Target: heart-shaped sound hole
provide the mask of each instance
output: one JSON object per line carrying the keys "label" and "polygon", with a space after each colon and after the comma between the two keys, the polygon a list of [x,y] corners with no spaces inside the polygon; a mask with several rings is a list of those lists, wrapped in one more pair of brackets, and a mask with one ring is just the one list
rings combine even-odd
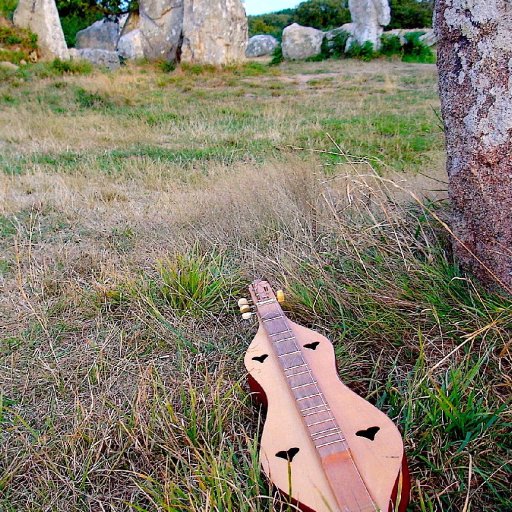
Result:
{"label": "heart-shaped sound hole", "polygon": [[312,350],[316,350],[317,346],[318,348],[319,342],[317,341],[309,343],[308,343],[304,345],[304,349],[305,348]]}
{"label": "heart-shaped sound hole", "polygon": [[268,354],[264,354],[260,356],[256,356],[251,359],[257,361],[263,363],[266,359],[268,356]]}
{"label": "heart-shaped sound hole", "polygon": [[381,428],[377,426],[373,426],[365,430],[360,430],[356,432],[356,436],[363,437],[364,437],[374,442],[375,436],[380,429]]}
{"label": "heart-shaped sound hole", "polygon": [[300,450],[299,448],[295,447],[294,447],[287,450],[280,451],[275,454],[277,458],[278,457],[287,460],[291,463],[293,459],[297,454]]}

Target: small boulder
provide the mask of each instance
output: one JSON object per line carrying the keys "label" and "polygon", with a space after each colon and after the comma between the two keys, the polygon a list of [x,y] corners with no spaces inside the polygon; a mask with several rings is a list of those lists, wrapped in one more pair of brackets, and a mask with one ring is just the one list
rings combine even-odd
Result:
{"label": "small boulder", "polygon": [[115,51],[119,37],[120,30],[120,26],[117,20],[106,18],[94,23],[90,26],[78,32],[76,36],[76,48],[81,49],[98,49],[110,51]]}
{"label": "small boulder", "polygon": [[437,43],[437,38],[434,29],[425,29],[425,34],[420,37],[419,40],[425,45],[431,47],[431,46],[435,46]]}
{"label": "small boulder", "polygon": [[3,69],[11,71],[15,71],[19,69],[19,67],[15,64],[8,61],[0,61],[0,69]]}
{"label": "small boulder", "polygon": [[389,31],[384,32],[384,35],[393,35],[399,37],[402,46],[406,44],[406,40],[405,35],[412,33],[422,33],[418,40],[427,46],[434,46],[437,42],[435,35],[434,30],[429,28],[419,28],[417,29],[393,29]]}
{"label": "small boulder", "polygon": [[117,51],[120,57],[129,60],[140,59],[144,57],[141,34],[140,29],[135,29],[120,37],[117,47]]}
{"label": "small boulder", "polygon": [[114,70],[120,67],[120,60],[117,52],[99,49],[83,48],[85,49],[75,49],[71,53],[72,59],[86,60],[97,66],[104,66],[110,70]]}
{"label": "small boulder", "polygon": [[296,23],[284,28],[282,41],[283,57],[288,60],[302,60],[320,54],[325,33],[312,27],[304,27]]}
{"label": "small boulder", "polygon": [[274,37],[270,35],[255,35],[249,39],[246,51],[246,57],[251,58],[259,57],[268,55],[272,54],[275,49],[279,44],[278,40]]}

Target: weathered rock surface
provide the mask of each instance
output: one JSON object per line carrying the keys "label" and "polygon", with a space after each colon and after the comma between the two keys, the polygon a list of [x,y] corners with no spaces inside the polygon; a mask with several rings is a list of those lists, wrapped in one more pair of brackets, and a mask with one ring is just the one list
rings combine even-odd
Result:
{"label": "weathered rock surface", "polygon": [[92,48],[78,49],[70,49],[70,54],[72,59],[78,59],[86,60],[97,66],[103,66],[111,70],[114,70],[120,67],[120,60],[117,52],[99,49],[90,49]]}
{"label": "weathered rock surface", "polygon": [[181,61],[185,62],[218,65],[224,65],[244,61],[248,38],[248,25],[245,10],[240,0],[184,0],[183,30],[183,43],[181,51]]}
{"label": "weathered rock surface", "polygon": [[274,37],[270,35],[255,35],[249,39],[246,51],[246,55],[248,58],[252,58],[264,56],[272,54],[275,49],[279,44],[278,40]]}
{"label": "weathered rock surface", "polygon": [[171,61],[177,58],[181,42],[182,33],[184,4],[183,0],[140,0],[139,7],[140,19],[139,26],[144,56],[150,60],[161,59]]}
{"label": "weathered rock surface", "polygon": [[142,58],[144,57],[141,34],[140,29],[135,29],[120,37],[117,47],[117,51],[120,57],[126,59],[130,60]]}
{"label": "weathered rock surface", "polygon": [[383,27],[389,25],[391,18],[388,0],[349,0],[349,6],[352,22],[354,26],[352,35],[347,42],[347,47],[356,42],[361,45],[368,41],[372,43],[375,49],[380,49],[380,38],[383,32]]}
{"label": "weathered rock surface", "polygon": [[424,35],[420,37],[420,41],[427,46],[435,46],[437,43],[437,38],[434,29],[427,29]]}
{"label": "weathered rock surface", "polygon": [[38,44],[44,58],[59,58],[63,60],[69,59],[69,54],[56,5],[55,0],[20,0],[20,1],[14,13],[13,21],[16,26],[29,29],[38,36]]}
{"label": "weathered rock surface", "polygon": [[125,35],[134,30],[139,29],[140,23],[140,16],[138,12],[130,12],[124,20],[124,22],[120,22],[121,31],[120,34],[121,37]]}
{"label": "weathered rock surface", "polygon": [[101,49],[111,51],[115,51],[120,33],[120,26],[118,20],[105,18],[94,23],[90,26],[78,32],[76,36],[76,48],[81,49],[89,48],[94,49]]}
{"label": "weathered rock surface", "polygon": [[453,232],[452,242],[456,256],[466,269],[492,286],[499,285],[512,295],[512,221],[512,15],[509,1],[469,2],[465,0],[437,0],[435,8],[435,26],[438,39],[438,62],[440,99],[446,137],[447,167],[449,182],[448,190],[451,203],[451,228]]}
{"label": "weathered rock surface", "polygon": [[282,42],[283,57],[288,60],[300,60],[315,56],[320,54],[322,42],[325,35],[324,32],[311,27],[304,27],[296,23],[284,28]]}
{"label": "weathered rock surface", "polygon": [[436,44],[436,38],[433,29],[427,28],[419,28],[417,29],[395,29],[388,31],[384,32],[383,35],[394,35],[399,37],[401,45],[405,45],[406,41],[405,36],[410,33],[424,32],[424,34],[418,39],[427,46],[432,46]]}

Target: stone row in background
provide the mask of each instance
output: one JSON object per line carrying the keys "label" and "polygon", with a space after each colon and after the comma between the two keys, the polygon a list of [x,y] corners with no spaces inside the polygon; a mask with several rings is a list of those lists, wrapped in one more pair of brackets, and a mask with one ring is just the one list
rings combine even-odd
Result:
{"label": "stone row in background", "polygon": [[[316,56],[321,53],[324,39],[331,41],[340,33],[345,32],[351,35],[347,42],[347,49],[355,40],[352,35],[354,28],[354,23],[349,23],[330,31],[324,32],[311,27],[304,27],[295,23],[285,28],[283,32],[282,43],[283,57],[288,60],[301,60]],[[253,58],[260,57],[272,54],[277,46],[281,43],[271,35],[257,35],[250,38],[247,46],[246,55],[249,58]],[[399,38],[402,45],[406,43],[405,35],[409,33],[418,32],[425,32],[419,39],[425,46],[432,46],[436,44],[436,39],[433,29],[427,28],[419,29],[395,29],[381,33],[384,34],[395,35]]]}
{"label": "stone row in background", "polygon": [[146,58],[150,60],[175,61],[216,65],[224,65],[244,60],[248,36],[247,19],[241,0],[221,0],[214,2],[207,0],[139,0],[139,14],[133,14],[128,17],[122,16],[116,19],[107,19],[99,21],[77,34],[77,56],[86,57],[84,50],[93,49],[115,52],[122,58],[127,59]]}
{"label": "stone row in background", "polygon": [[[329,42],[342,32],[348,34],[345,50],[346,51],[355,43],[362,45],[368,42],[372,43],[374,49],[379,50],[384,29],[391,21],[391,14],[388,0],[349,0],[349,6],[352,22],[330,31],[326,32],[310,27],[305,27],[295,23],[285,28],[282,35],[282,49],[283,57],[288,60],[298,60],[316,56],[321,53],[322,44],[325,37]],[[247,56],[251,58],[271,54],[278,43],[276,39],[262,39],[269,36],[255,36],[248,41]],[[418,29],[426,33],[419,39],[428,46],[435,45],[435,37],[432,29]],[[396,30],[388,32],[399,37],[403,46],[405,42],[404,36],[408,30]]]}
{"label": "stone row in background", "polygon": [[139,0],[139,14],[107,18],[99,21],[77,34],[77,47],[70,52],[66,45],[56,6],[55,0],[20,0],[14,15],[14,23],[37,34],[43,58],[83,58],[113,68],[118,67],[121,59],[146,58],[150,60],[177,61],[203,64],[224,65],[244,61],[248,35],[247,16],[240,0]]}
{"label": "stone row in background", "polygon": [[[81,58],[112,69],[120,66],[120,59],[131,59],[146,58],[150,60],[176,61],[205,64],[224,65],[242,61],[246,55],[250,58],[271,54],[280,43],[272,36],[259,35],[247,40],[247,20],[241,0],[139,0],[139,13],[106,18],[77,33],[77,48],[68,51],[54,0],[20,0],[14,16],[14,24],[37,33],[43,58]],[[361,44],[369,40],[378,50],[384,27],[391,21],[388,0],[349,0],[352,22],[332,31],[325,32],[309,27],[292,24],[284,29],[282,40],[283,58],[291,60],[304,59],[319,55],[324,38],[331,40],[343,30],[349,34],[347,49],[354,42]],[[428,45],[435,44],[435,37],[432,30],[426,29],[421,41]],[[397,35],[403,40],[404,30],[396,30],[389,33]]]}

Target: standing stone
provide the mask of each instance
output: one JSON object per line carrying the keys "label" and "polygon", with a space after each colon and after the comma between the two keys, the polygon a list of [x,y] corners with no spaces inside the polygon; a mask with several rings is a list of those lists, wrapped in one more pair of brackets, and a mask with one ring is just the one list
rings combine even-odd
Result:
{"label": "standing stone", "polygon": [[322,44],[325,34],[321,31],[311,27],[304,27],[296,23],[292,24],[283,30],[282,43],[283,57],[288,60],[300,60],[315,56],[320,54]]}
{"label": "standing stone", "polygon": [[105,18],[104,19],[97,21],[90,26],[78,32],[76,36],[76,48],[81,49],[87,48],[96,49],[100,49],[110,51],[115,51],[119,37],[120,31],[120,26],[117,20]]}
{"label": "standing stone", "polygon": [[353,26],[353,32],[352,36],[347,43],[347,49],[355,42],[362,45],[366,42],[371,42],[375,50],[380,49],[380,38],[383,32],[383,27],[389,25],[391,18],[388,0],[349,0],[349,5]]}
{"label": "standing stone", "polygon": [[135,29],[120,37],[117,47],[117,52],[121,58],[130,60],[142,58],[144,57],[141,34],[140,29]]}
{"label": "standing stone", "polygon": [[184,0],[183,35],[183,42],[181,56],[181,62],[217,65],[227,65],[245,60],[245,55],[248,39],[248,23],[244,7],[240,0]]}
{"label": "standing stone", "polygon": [[279,44],[278,40],[274,37],[270,35],[255,35],[249,39],[248,44],[246,50],[246,55],[248,58],[252,58],[264,56],[272,54],[275,49]]}
{"label": "standing stone", "polygon": [[30,30],[38,36],[38,45],[45,59],[59,58],[63,60],[69,60],[69,54],[56,5],[55,0],[20,0],[20,1],[14,13],[13,21],[16,26]]}
{"label": "standing stone", "polygon": [[144,56],[151,60],[156,60],[160,59],[168,61],[176,60],[179,55],[179,50],[181,43],[183,19],[183,0],[140,0],[139,6],[140,20],[140,34]]}
{"label": "standing stone", "polygon": [[454,234],[453,243],[454,251],[462,265],[485,282],[500,286],[512,295],[512,11],[509,0],[472,1],[462,0],[437,0],[434,20],[438,44],[438,61],[440,98],[446,137],[448,187],[452,208],[451,228]]}

